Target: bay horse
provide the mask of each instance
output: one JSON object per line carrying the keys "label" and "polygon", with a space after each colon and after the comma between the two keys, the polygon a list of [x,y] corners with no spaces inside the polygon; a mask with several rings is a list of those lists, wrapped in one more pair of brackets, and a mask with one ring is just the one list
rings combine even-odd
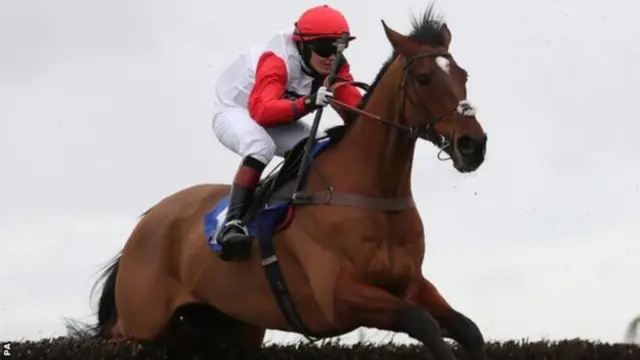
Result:
{"label": "bay horse", "polygon": [[215,238],[218,222],[223,218],[229,184],[202,184],[182,189],[162,199],[143,214],[120,253],[102,275],[106,278],[99,303],[97,325],[84,330],[103,338],[128,338],[143,341],[166,340],[183,333],[197,334],[209,343],[227,343],[250,349],[260,349],[267,328],[293,332],[315,339],[338,336],[362,327],[405,333],[423,343],[438,360],[456,359],[444,337],[457,341],[473,360],[486,359],[484,338],[476,324],[449,304],[421,271],[425,250],[424,227],[412,196],[412,166],[417,139],[429,141],[446,154],[459,173],[475,172],[485,160],[487,136],[467,99],[467,73],[449,53],[452,34],[431,4],[425,13],[412,21],[413,31],[406,36],[381,23],[393,51],[356,109],[333,100],[331,106],[351,114],[344,124],[325,130],[325,136],[314,137],[310,170],[304,175],[304,189],[294,190],[303,147],[300,143],[288,152],[278,172],[261,180],[254,207],[247,218],[256,240],[246,260],[222,261]]}

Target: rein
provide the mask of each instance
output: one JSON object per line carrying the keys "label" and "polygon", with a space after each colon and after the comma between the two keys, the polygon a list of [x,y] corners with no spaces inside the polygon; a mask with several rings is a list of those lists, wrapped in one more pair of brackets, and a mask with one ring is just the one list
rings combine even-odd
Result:
{"label": "rein", "polygon": [[[438,117],[430,116],[431,120],[422,126],[414,126],[406,125],[405,105],[407,100],[415,104],[414,100],[406,94],[407,79],[410,75],[409,68],[417,60],[428,57],[452,57],[448,52],[442,51],[431,53],[423,53],[408,59],[404,67],[404,72],[400,87],[400,94],[402,101],[397,117],[398,121],[395,122],[334,99],[328,100],[331,104],[356,113],[409,133],[412,139],[418,138],[432,142],[439,148],[438,159],[442,161],[450,159],[440,157],[453,143],[443,135],[435,132],[432,126],[437,122],[456,113],[466,115],[474,109],[465,101],[461,101],[456,108]],[[346,194],[334,193],[333,188],[329,185],[324,191],[312,191],[302,190],[294,193],[292,199],[295,204],[316,204],[349,206],[381,211],[400,211],[412,208],[415,204],[412,197],[406,198],[381,198],[365,196],[354,194]],[[339,81],[330,86],[333,91],[342,86],[351,84],[368,91],[369,86],[365,83],[356,81]],[[423,104],[422,106],[430,115],[431,113]],[[419,93],[421,89],[416,89]]]}

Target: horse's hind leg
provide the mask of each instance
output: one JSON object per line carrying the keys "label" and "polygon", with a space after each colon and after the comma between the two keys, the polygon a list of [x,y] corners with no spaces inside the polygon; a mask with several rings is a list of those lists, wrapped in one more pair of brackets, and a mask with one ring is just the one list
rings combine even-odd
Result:
{"label": "horse's hind leg", "polygon": [[189,303],[178,308],[174,313],[169,331],[166,335],[172,339],[195,348],[214,346],[230,346],[247,350],[256,350],[261,347],[266,330],[244,323],[232,318],[209,305],[204,303]]}
{"label": "horse's hind leg", "polygon": [[166,276],[161,277],[150,273],[150,270],[143,267],[132,269],[127,268],[128,272],[124,271],[127,264],[123,261],[120,265],[121,270],[116,287],[116,301],[118,305],[118,330],[126,337],[144,341],[154,341],[163,337],[170,325],[174,311],[182,305],[194,301],[193,296],[176,281]]}
{"label": "horse's hind leg", "polygon": [[452,308],[441,295],[432,283],[425,279],[420,279],[416,285],[415,292],[409,301],[426,310],[438,321],[446,336],[451,338],[460,344],[467,354],[474,360],[484,360],[488,358],[485,352],[485,342],[483,336],[475,323],[466,316]]}

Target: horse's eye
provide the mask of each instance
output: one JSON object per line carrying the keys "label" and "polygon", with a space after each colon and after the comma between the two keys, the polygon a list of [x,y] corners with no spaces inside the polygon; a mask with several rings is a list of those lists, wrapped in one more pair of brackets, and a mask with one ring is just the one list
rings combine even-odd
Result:
{"label": "horse's eye", "polygon": [[419,74],[415,76],[417,82],[422,85],[428,85],[432,78],[430,74]]}

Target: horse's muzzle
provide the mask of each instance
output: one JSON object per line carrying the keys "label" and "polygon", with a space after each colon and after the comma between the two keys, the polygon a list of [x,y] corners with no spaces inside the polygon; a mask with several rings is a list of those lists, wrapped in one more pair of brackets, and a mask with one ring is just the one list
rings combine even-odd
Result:
{"label": "horse's muzzle", "polygon": [[487,138],[486,134],[482,136],[462,135],[456,138],[454,144],[454,154],[453,159],[455,168],[461,172],[471,172],[476,170],[484,162],[486,151]]}

